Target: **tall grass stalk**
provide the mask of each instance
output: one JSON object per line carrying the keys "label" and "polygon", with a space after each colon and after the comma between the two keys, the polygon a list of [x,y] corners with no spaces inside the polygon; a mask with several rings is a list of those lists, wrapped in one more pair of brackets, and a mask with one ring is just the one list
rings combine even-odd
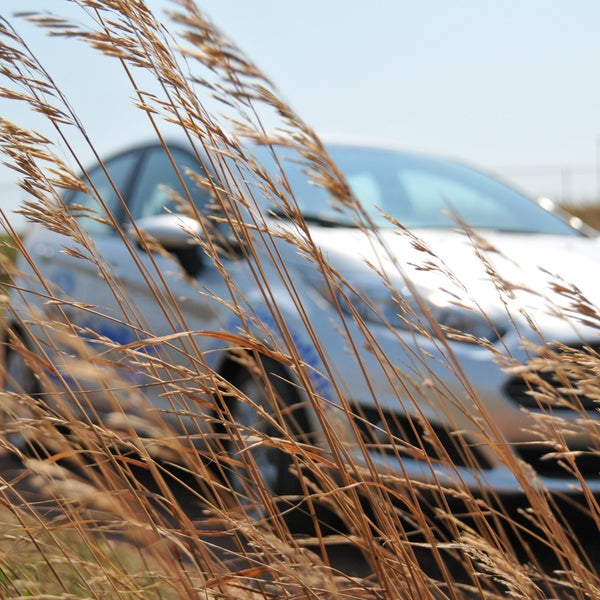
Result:
{"label": "tall grass stalk", "polygon": [[[381,241],[315,132],[281,99],[271,81],[189,0],[176,1],[167,16],[153,14],[142,0],[75,0],[82,17],[76,23],[45,12],[0,20],[0,72],[5,80],[0,95],[45,116],[54,128],[51,139],[29,129],[26,124],[0,120],[0,147],[30,198],[23,208],[28,220],[63,235],[65,252],[93,265],[120,307],[119,320],[136,334],[131,344],[119,344],[70,322],[72,308],[94,315],[103,309],[63,297],[54,282],[43,280],[34,261],[2,215],[4,230],[29,264],[31,282],[8,269],[9,287],[18,296],[30,285],[45,301],[45,313],[34,312],[6,333],[6,346],[22,354],[46,394],[43,403],[32,389],[3,391],[2,449],[23,461],[22,474],[2,481],[0,588],[2,597],[224,598],[496,598],[597,597],[599,585],[597,566],[555,500],[539,488],[527,467],[517,460],[462,372],[446,336],[434,322],[424,324],[462,387],[461,399],[451,396],[415,357],[414,373],[403,372],[381,350],[376,339],[357,313],[362,338],[348,340],[348,350],[369,344],[386,378],[396,386],[399,402],[412,406],[414,444],[392,434],[399,429],[380,405],[381,424],[374,426],[350,403],[342,374],[334,372],[297,294],[297,288],[271,240],[283,236],[318,267],[335,297],[348,287],[313,243],[284,177],[269,176],[255,159],[248,142],[279,145],[298,152],[311,179],[328,190],[334,202],[354,210],[357,222],[376,241]],[[255,260],[254,279],[270,310],[271,329],[252,311],[236,281],[228,280],[229,296],[220,299],[239,320],[238,332],[191,331],[178,300],[157,268],[137,263],[172,334],[159,336],[81,225],[84,220],[66,208],[61,193],[72,188],[98,194],[80,158],[82,139],[87,152],[101,159],[90,136],[46,67],[18,34],[20,19],[27,19],[55,36],[72,38],[114,59],[129,79],[135,108],[147,115],[148,129],[162,144],[174,128],[186,139],[212,175],[182,173],[210,192],[221,217],[217,223],[204,220],[192,203],[192,189],[176,199],[181,211],[201,221],[202,235],[189,234],[208,260],[224,273],[222,227],[226,224],[230,243],[248,260],[266,252],[279,275],[275,283]],[[264,415],[276,434],[245,430],[231,417],[231,400],[252,403],[199,349],[199,335],[231,347],[231,365],[243,365],[265,385],[264,359],[287,366],[320,424],[323,440],[292,435],[270,385],[272,412]],[[364,427],[373,429],[371,443],[402,456],[425,457],[433,474],[437,462],[459,454],[466,464],[476,464],[471,437],[460,433],[468,429],[506,462],[525,489],[520,512],[486,488],[484,477],[477,495],[466,485],[447,486],[442,480],[426,485],[397,474],[382,474],[369,458]],[[567,352],[546,348],[542,364],[523,365],[491,348],[497,361],[529,378],[533,390],[549,399],[557,390],[540,388],[539,371],[550,365],[564,373],[565,385],[595,387],[598,360],[594,351]],[[301,483],[301,494],[280,499],[272,498],[251,458],[248,441],[284,452]],[[324,400],[271,291],[275,286],[283,287],[296,307],[337,402]],[[471,411],[455,426],[454,449],[445,445],[428,424],[418,381],[426,381],[447,404],[467,401]],[[191,419],[196,426],[183,436],[149,406],[144,387],[128,388],[128,368],[134,368],[169,399],[173,416]],[[259,186],[296,222],[297,236],[278,229],[256,211],[241,210],[254,204]],[[560,421],[538,423],[540,435],[570,462]],[[350,547],[362,553],[365,567],[359,576],[340,569],[337,557]],[[598,326],[598,314],[564,284],[564,296],[582,317]],[[587,519],[595,528],[600,521],[597,502],[579,476]],[[415,238],[425,266],[444,272],[454,284],[452,273]],[[136,257],[135,242],[110,213],[105,219]],[[228,474],[243,465],[249,479],[238,491],[230,487]],[[303,515],[303,532],[290,527],[291,512]],[[140,235],[150,257],[166,252]],[[102,419],[98,402],[82,381],[102,390]],[[486,243],[472,236],[474,249],[486,261]],[[496,277],[498,294],[511,294],[511,284]],[[176,352],[181,360],[169,362],[163,349]],[[354,439],[344,439],[339,432],[354,429]],[[342,324],[351,318],[340,310]]]}

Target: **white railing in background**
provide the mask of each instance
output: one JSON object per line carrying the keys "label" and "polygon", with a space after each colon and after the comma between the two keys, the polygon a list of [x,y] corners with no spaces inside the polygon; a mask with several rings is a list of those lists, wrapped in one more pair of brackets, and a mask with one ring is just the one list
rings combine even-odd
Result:
{"label": "white railing in background", "polygon": [[593,165],[561,165],[556,166],[522,166],[502,167],[491,169],[502,178],[516,185],[531,195],[536,196],[546,196],[561,204],[570,204],[579,205],[589,203],[600,203],[600,167]]}

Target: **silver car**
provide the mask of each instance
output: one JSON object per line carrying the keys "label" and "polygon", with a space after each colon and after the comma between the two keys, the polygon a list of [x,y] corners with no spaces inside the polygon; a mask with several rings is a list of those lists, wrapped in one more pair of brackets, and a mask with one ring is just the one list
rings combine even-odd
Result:
{"label": "silver car", "polygon": [[[369,476],[516,493],[532,482],[551,491],[600,490],[600,460],[594,449],[599,399],[567,367],[596,359],[598,328],[594,312],[600,298],[598,239],[577,220],[560,215],[548,200],[536,202],[491,177],[462,164],[381,147],[332,145],[327,148],[361,206],[335,200],[325,186],[315,185],[300,160],[288,161],[283,178],[278,172],[280,161],[270,150],[256,148],[255,159],[279,184],[283,195],[256,179],[263,170],[241,167],[231,178],[237,193],[225,214],[203,177],[214,174],[185,143],[149,144],[129,150],[90,170],[88,190],[67,192],[63,200],[83,231],[79,240],[55,226],[31,225],[24,242],[29,257],[22,257],[8,313],[7,391],[34,394],[60,415],[66,395],[89,419],[115,412],[115,404],[143,420],[146,411],[194,439],[220,437],[231,453],[250,454],[270,489],[279,494],[292,490],[289,468],[294,454],[248,431],[280,438],[284,427],[300,441],[319,446],[333,465],[346,459]],[[282,401],[274,408],[266,397],[275,389]],[[92,370],[107,365],[113,375],[101,378]],[[242,486],[240,471],[232,467],[234,484]],[[564,369],[559,357],[574,357]]]}

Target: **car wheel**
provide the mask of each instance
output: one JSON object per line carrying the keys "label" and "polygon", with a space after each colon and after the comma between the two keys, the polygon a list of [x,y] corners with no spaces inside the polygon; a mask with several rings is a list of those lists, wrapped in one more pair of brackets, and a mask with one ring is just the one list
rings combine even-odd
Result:
{"label": "car wheel", "polygon": [[39,393],[39,386],[31,368],[27,364],[23,354],[12,347],[8,347],[6,351],[5,368],[5,378],[4,391],[19,394],[24,394],[33,395]]}
{"label": "car wheel", "polygon": [[299,396],[282,366],[264,357],[256,370],[241,369],[231,379],[231,383],[238,392],[231,397],[227,413],[231,423],[225,426],[228,438],[225,444],[232,464],[229,474],[229,483],[233,492],[244,507],[257,512],[264,511],[264,498],[260,495],[266,491],[272,497],[290,496],[302,494],[302,487],[298,478],[291,470],[293,459],[291,454],[278,448],[277,439],[309,441],[309,424],[304,407],[300,405]]}
{"label": "car wheel", "polygon": [[[5,397],[2,409],[3,417],[9,431],[16,428],[9,423],[16,423],[21,418],[31,417],[31,411],[27,401],[23,396],[34,398],[40,394],[40,386],[31,368],[27,363],[23,352],[19,351],[15,344],[6,344],[5,349],[3,380],[3,391],[9,394]],[[22,434],[13,431],[7,435],[7,439],[13,446],[22,449],[26,446],[27,440]]]}

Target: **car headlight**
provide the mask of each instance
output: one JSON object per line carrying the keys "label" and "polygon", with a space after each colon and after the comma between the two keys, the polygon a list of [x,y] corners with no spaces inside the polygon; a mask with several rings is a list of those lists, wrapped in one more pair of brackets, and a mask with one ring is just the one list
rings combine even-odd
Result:
{"label": "car headlight", "polygon": [[467,343],[476,343],[486,340],[493,343],[502,337],[506,330],[476,308],[450,300],[447,295],[436,291],[424,291],[417,297],[403,284],[395,286],[386,285],[383,281],[371,280],[337,288],[333,294],[329,292],[322,294],[332,303],[339,307],[345,314],[359,318],[366,322],[381,324],[396,329],[416,332],[422,335],[437,337],[441,331],[448,338]]}
{"label": "car headlight", "polygon": [[452,339],[459,341],[471,343],[477,343],[483,340],[494,342],[501,338],[506,333],[506,329],[498,325],[488,316],[482,313],[480,309],[448,300],[441,294],[436,292],[423,297],[420,306],[425,306],[425,312],[429,312],[430,318],[424,323],[428,330],[435,330],[431,323],[437,323],[445,334]]}

